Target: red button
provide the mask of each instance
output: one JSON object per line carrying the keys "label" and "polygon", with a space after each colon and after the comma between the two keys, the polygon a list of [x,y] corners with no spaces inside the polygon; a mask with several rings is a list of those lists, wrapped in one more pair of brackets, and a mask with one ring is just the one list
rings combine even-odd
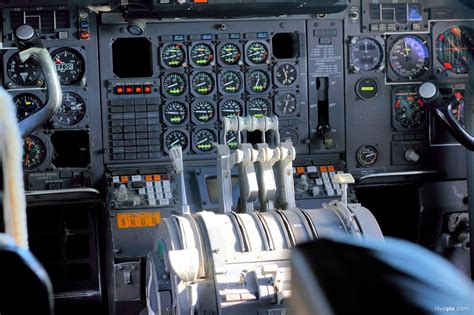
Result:
{"label": "red button", "polygon": [[90,38],[90,33],[86,31],[84,31],[80,33],[80,38],[84,40],[86,40]]}
{"label": "red button", "polygon": [[146,94],[150,94],[152,91],[152,86],[150,85],[145,85],[144,88],[144,93]]}
{"label": "red button", "polygon": [[125,89],[125,93],[128,94],[132,94],[133,92],[133,88],[130,86],[126,86]]}
{"label": "red button", "polygon": [[135,86],[134,89],[134,93],[136,94],[140,94],[144,91],[143,90],[141,86]]}
{"label": "red button", "polygon": [[118,94],[123,94],[124,92],[124,88],[121,86],[117,86],[115,89],[115,93]]}

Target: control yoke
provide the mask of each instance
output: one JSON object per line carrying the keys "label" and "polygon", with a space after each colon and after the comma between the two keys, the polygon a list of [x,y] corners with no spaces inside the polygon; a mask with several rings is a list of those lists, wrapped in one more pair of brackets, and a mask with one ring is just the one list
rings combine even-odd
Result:
{"label": "control yoke", "polygon": [[18,48],[20,50],[19,55],[21,62],[25,62],[31,58],[38,62],[44,75],[48,91],[48,99],[45,106],[38,111],[19,122],[20,131],[22,136],[27,135],[45,122],[57,112],[62,102],[62,93],[60,83],[55,66],[48,51],[44,46],[41,40],[31,26],[26,24],[20,26],[15,30],[14,35],[15,44]]}

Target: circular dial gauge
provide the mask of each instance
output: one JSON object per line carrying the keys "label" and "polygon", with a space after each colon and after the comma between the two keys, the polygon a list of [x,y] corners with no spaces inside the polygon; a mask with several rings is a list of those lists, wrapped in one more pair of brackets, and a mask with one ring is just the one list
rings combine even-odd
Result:
{"label": "circular dial gauge", "polygon": [[265,99],[261,98],[253,98],[248,104],[248,115],[259,118],[263,117],[268,115],[270,111],[270,106],[269,102]]}
{"label": "circular dial gauge", "polygon": [[41,72],[40,68],[37,62],[30,58],[24,64],[20,61],[18,52],[10,57],[8,61],[6,66],[7,70],[7,74],[10,80],[16,84],[23,86],[30,85],[34,84],[39,77]]}
{"label": "circular dial gauge", "polygon": [[200,43],[195,45],[191,48],[190,56],[191,54],[191,59],[195,65],[200,66],[207,66],[211,64],[214,60],[214,54],[212,49],[210,45],[204,43]]}
{"label": "circular dial gauge", "polygon": [[227,144],[230,149],[236,149],[238,146],[238,137],[237,132],[233,131],[228,131],[226,134],[225,140],[225,144]]}
{"label": "circular dial gauge", "polygon": [[423,102],[419,97],[417,92],[411,89],[403,89],[396,93],[395,94],[395,101],[394,106],[395,114],[395,118],[398,123],[405,128],[416,128],[420,126],[423,122],[425,118],[425,106]]}
{"label": "circular dial gauge", "polygon": [[368,72],[376,70],[381,68],[383,63],[383,49],[381,45],[375,39],[364,37],[365,38],[354,39],[350,49],[351,65],[353,69],[358,72]]}
{"label": "circular dial gauge", "polygon": [[289,115],[294,113],[297,109],[297,100],[294,94],[290,93],[286,92],[288,93],[281,93],[277,94],[275,103],[276,111],[282,115]]}
{"label": "circular dial gauge", "polygon": [[294,146],[297,146],[299,142],[299,136],[297,131],[293,128],[285,128],[281,130],[280,131],[281,142],[291,141]]}
{"label": "circular dial gauge", "polygon": [[168,73],[163,79],[163,88],[164,92],[170,96],[180,96],[184,94],[186,90],[186,81],[184,75],[179,73]]}
{"label": "circular dial gauge", "polygon": [[234,100],[226,100],[221,106],[221,116],[231,118],[237,116],[242,116],[243,112],[243,110],[242,106],[238,101]]}
{"label": "circular dial gauge", "polygon": [[297,78],[297,70],[295,66],[291,64],[284,64],[277,67],[275,74],[276,79],[278,83],[284,86],[289,86],[296,82]]}
{"label": "circular dial gauge", "polygon": [[269,78],[268,74],[264,71],[260,70],[252,70],[248,75],[247,79],[250,90],[256,93],[260,93],[265,91],[268,89],[269,85]]}
{"label": "circular dial gauge", "polygon": [[193,91],[197,94],[202,95],[209,95],[214,89],[215,85],[215,81],[211,74],[210,74],[206,72],[199,72],[194,75],[191,80],[191,87]]}
{"label": "circular dial gauge", "polygon": [[180,67],[184,64],[185,60],[185,51],[182,45],[180,44],[170,44],[166,46],[165,46],[162,51],[161,56],[163,63],[169,67],[176,68]]}
{"label": "circular dial gauge", "polygon": [[213,147],[212,143],[216,141],[216,137],[212,130],[206,129],[201,129],[194,133],[193,138],[193,142],[194,146],[198,151],[202,152],[206,152],[211,151]]}
{"label": "circular dial gauge", "polygon": [[428,70],[429,56],[428,48],[425,41],[416,36],[411,35],[407,35],[396,40],[390,50],[390,65],[393,71],[400,77],[410,79],[418,77]]}
{"label": "circular dial gauge", "polygon": [[32,136],[28,136],[24,139],[23,152],[23,166],[27,168],[33,168],[38,166],[43,163],[46,157],[46,147],[44,143],[38,137]]}
{"label": "circular dial gauge", "polygon": [[374,146],[370,145],[363,145],[358,149],[356,153],[356,157],[357,161],[361,166],[366,167],[373,165],[377,161],[378,157],[378,151]]}
{"label": "circular dial gauge", "polygon": [[219,52],[219,58],[222,63],[226,65],[237,65],[239,62],[241,58],[241,51],[239,47],[235,44],[231,43],[225,43],[220,47]]}
{"label": "circular dial gauge", "polygon": [[172,131],[166,136],[165,141],[166,148],[169,150],[170,149],[174,146],[176,145],[180,145],[184,151],[188,144],[188,139],[186,135],[186,134],[181,131],[177,130],[173,130],[175,131]]}
{"label": "circular dial gauge", "polygon": [[265,44],[264,44],[260,42],[253,42],[247,47],[246,51],[246,55],[249,61],[254,64],[263,64],[267,61],[269,54],[269,52]]}
{"label": "circular dial gauge", "polygon": [[43,107],[44,105],[40,99],[36,96],[35,95],[26,93],[27,94],[21,94],[15,97],[13,100],[17,110],[17,118],[18,120],[22,120],[29,116],[31,114],[37,111]]}
{"label": "circular dial gauge", "polygon": [[164,110],[164,116],[167,122],[174,125],[178,125],[182,123],[186,120],[188,114],[185,106],[184,103],[175,101],[169,103],[165,105]]}
{"label": "circular dial gauge", "polygon": [[219,81],[219,84],[221,88],[225,93],[234,94],[239,93],[242,87],[242,78],[239,72],[235,71],[226,71],[221,74]]}
{"label": "circular dial gauge", "polygon": [[469,66],[473,58],[474,50],[474,46],[473,31],[466,27],[453,26],[440,35],[439,36],[436,42],[436,55],[438,60],[446,70],[459,74],[467,74],[469,71]]}
{"label": "circular dial gauge", "polygon": [[60,48],[52,53],[52,59],[55,64],[61,84],[64,85],[69,85],[76,84],[80,82],[85,72],[85,63],[84,59],[80,53],[76,50],[69,48]]}
{"label": "circular dial gauge", "polygon": [[215,109],[212,103],[211,103],[207,101],[198,101],[194,106],[193,110],[193,114],[196,120],[202,123],[206,123],[210,121],[214,118],[216,110]]}
{"label": "circular dial gauge", "polygon": [[58,111],[54,116],[57,122],[64,125],[72,125],[76,124],[81,121],[85,114],[85,104],[83,99],[78,95],[74,93],[70,92],[66,92],[62,94],[62,104]]}

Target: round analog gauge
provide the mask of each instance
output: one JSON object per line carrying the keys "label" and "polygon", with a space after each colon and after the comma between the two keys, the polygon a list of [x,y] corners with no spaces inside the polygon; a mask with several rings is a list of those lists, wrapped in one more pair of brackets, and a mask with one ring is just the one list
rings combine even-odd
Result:
{"label": "round analog gauge", "polygon": [[187,147],[188,143],[188,139],[185,133],[181,131],[177,130],[176,130],[169,132],[165,139],[165,143],[166,147],[168,150],[177,145],[181,146],[183,150]]}
{"label": "round analog gauge", "polygon": [[237,116],[242,116],[243,112],[243,110],[242,106],[238,101],[234,100],[228,100],[221,104],[221,113],[222,117],[226,117],[231,118]]}
{"label": "round analog gauge", "polygon": [[467,74],[469,71],[469,66],[473,58],[474,52],[474,41],[473,36],[474,32],[470,28],[457,26],[453,26],[444,32],[437,38],[436,45],[436,55],[438,60],[446,70],[459,74]]}
{"label": "round analog gauge", "polygon": [[208,129],[201,129],[197,131],[196,131],[193,136],[193,142],[194,146],[198,151],[203,152],[208,152],[212,150],[213,146],[212,142],[216,142],[216,137],[213,131],[212,131]]}
{"label": "round analog gauge", "polygon": [[197,101],[194,105],[193,110],[193,114],[196,120],[202,123],[206,123],[210,121],[215,117],[216,111],[212,103],[211,103],[207,101]]}
{"label": "round analog gauge", "polygon": [[183,123],[186,119],[188,114],[185,105],[181,102],[176,101],[168,103],[167,103],[164,108],[164,116],[167,122],[174,125],[179,125]]}
{"label": "round analog gauge", "polygon": [[164,64],[169,67],[174,68],[182,67],[185,62],[185,51],[182,45],[177,43],[175,44],[171,44],[167,45],[162,49],[161,58]]}
{"label": "round analog gauge", "polygon": [[390,50],[389,58],[391,68],[399,77],[411,79],[418,77],[428,70],[429,56],[428,48],[425,41],[416,36],[410,35],[405,35],[396,40]]}
{"label": "round analog gauge", "polygon": [[265,99],[261,98],[253,98],[248,104],[248,115],[259,118],[263,117],[268,115],[270,111],[270,106],[269,102]]}
{"label": "round analog gauge", "polygon": [[211,74],[210,74],[206,72],[199,72],[195,74],[194,75],[191,80],[191,87],[194,92],[199,95],[209,95],[214,89],[215,85],[215,81]]}
{"label": "round analog gauge", "polygon": [[23,86],[30,85],[34,84],[39,77],[41,72],[40,68],[37,62],[30,58],[26,62],[22,63],[20,60],[18,52],[9,58],[6,66],[7,70],[7,74],[10,80],[16,84]]}
{"label": "round analog gauge", "polygon": [[292,64],[282,64],[277,67],[275,73],[276,80],[280,85],[285,86],[290,86],[297,81],[297,71],[296,67]]}
{"label": "round analog gauge", "polygon": [[247,79],[248,85],[251,91],[256,93],[260,93],[265,91],[268,89],[270,81],[269,78],[268,74],[264,71],[260,70],[252,70],[248,75]]}
{"label": "round analog gauge", "polygon": [[65,92],[62,96],[62,104],[55,116],[56,121],[63,125],[72,125],[76,124],[81,121],[85,114],[85,103],[83,99],[78,95],[74,93],[70,92]]}
{"label": "round analog gauge", "polygon": [[207,66],[211,64],[214,60],[214,53],[210,45],[203,43],[198,43],[191,48],[191,52],[190,53],[191,59],[195,65],[200,66]]}
{"label": "round analog gauge", "polygon": [[85,72],[85,62],[83,56],[76,50],[69,48],[60,48],[52,53],[52,59],[55,64],[61,84],[64,85],[69,85],[76,84],[80,82]]}
{"label": "round analog gauge", "polygon": [[369,72],[374,71],[380,69],[383,65],[383,49],[380,43],[374,39],[367,37],[362,38],[354,38],[351,44],[350,50],[351,66],[354,71],[359,72]]}
{"label": "round analog gauge", "polygon": [[239,93],[242,87],[242,78],[239,72],[235,71],[226,71],[221,74],[219,81],[219,84],[222,90],[226,93],[230,94],[234,94]]}
{"label": "round analog gauge", "polygon": [[27,168],[33,168],[38,166],[43,163],[46,157],[46,147],[42,140],[37,137],[33,136],[28,136],[24,139],[23,152],[23,166]]}
{"label": "round analog gauge", "polygon": [[225,43],[220,47],[219,52],[219,59],[223,64],[228,65],[238,65],[241,58],[241,51],[239,47],[235,44],[231,43]]}
{"label": "round analog gauge", "polygon": [[246,50],[246,56],[249,61],[254,64],[263,64],[267,61],[269,54],[269,53],[268,49],[266,45],[260,42],[254,42],[249,45],[248,46]]}
{"label": "round analog gauge", "polygon": [[40,99],[36,96],[35,95],[26,93],[27,94],[21,94],[15,97],[13,100],[17,110],[17,118],[18,120],[22,120],[29,116],[31,114],[37,111],[43,107],[44,105]]}
{"label": "round analog gauge", "polygon": [[238,136],[237,132],[233,131],[228,131],[226,134],[225,140],[225,144],[227,144],[230,149],[236,149],[238,146]]}
{"label": "round analog gauge", "polygon": [[281,130],[280,131],[280,137],[282,142],[291,141],[292,143],[295,147],[298,145],[299,141],[299,136],[297,131],[293,128],[285,128]]}
{"label": "round analog gauge", "polygon": [[168,73],[163,79],[162,86],[163,84],[163,90],[167,95],[172,96],[180,96],[184,94],[186,90],[187,84],[186,85],[186,80],[183,74],[177,73]]}
{"label": "round analog gauge", "polygon": [[425,119],[425,112],[426,114],[425,106],[423,102],[418,95],[418,93],[412,89],[402,89],[395,93],[394,98],[395,104],[394,102],[395,119],[402,127],[411,129],[419,127]]}
{"label": "round analog gauge", "polygon": [[377,161],[378,157],[378,151],[374,146],[370,145],[363,145],[358,149],[356,153],[356,157],[357,161],[361,166],[366,167],[373,165]]}
{"label": "round analog gauge", "polygon": [[277,94],[275,101],[275,105],[276,111],[282,115],[290,115],[294,113],[297,109],[297,100],[294,94],[290,93],[286,92],[288,93],[281,93]]}

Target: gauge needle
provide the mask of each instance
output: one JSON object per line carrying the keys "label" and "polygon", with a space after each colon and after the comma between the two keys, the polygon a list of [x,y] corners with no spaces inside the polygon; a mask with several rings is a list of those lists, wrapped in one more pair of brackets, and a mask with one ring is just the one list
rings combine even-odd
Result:
{"label": "gauge needle", "polygon": [[29,154],[31,149],[31,142],[32,141],[28,142],[28,146],[26,154],[25,159],[26,162],[28,167],[30,166],[29,158]]}
{"label": "gauge needle", "polygon": [[203,143],[209,140],[207,139],[209,138],[204,138],[204,139],[200,141],[197,143],[198,145]]}
{"label": "gauge needle", "polygon": [[366,157],[370,157],[375,156],[375,153],[371,153],[367,155],[366,156]]}
{"label": "gauge needle", "polygon": [[171,147],[177,144],[177,142],[178,144],[180,140],[179,139],[177,140],[171,144]]}
{"label": "gauge needle", "polygon": [[206,82],[202,82],[198,84],[197,83],[196,87],[200,87],[206,84]]}
{"label": "gauge needle", "polygon": [[230,81],[226,83],[225,82],[224,86],[227,86],[234,83],[234,81]]}
{"label": "gauge needle", "polygon": [[404,49],[405,53],[405,58],[406,56],[407,60],[409,55],[410,49],[407,44],[406,39],[404,39],[404,43],[405,47]]}
{"label": "gauge needle", "polygon": [[169,88],[172,88],[178,85],[178,83],[175,83],[171,85],[167,87]]}
{"label": "gauge needle", "polygon": [[56,64],[59,64],[64,62],[58,58],[54,58],[56,59],[54,60]]}
{"label": "gauge needle", "polygon": [[236,138],[235,136],[230,139],[228,139],[227,143],[234,141]]}

